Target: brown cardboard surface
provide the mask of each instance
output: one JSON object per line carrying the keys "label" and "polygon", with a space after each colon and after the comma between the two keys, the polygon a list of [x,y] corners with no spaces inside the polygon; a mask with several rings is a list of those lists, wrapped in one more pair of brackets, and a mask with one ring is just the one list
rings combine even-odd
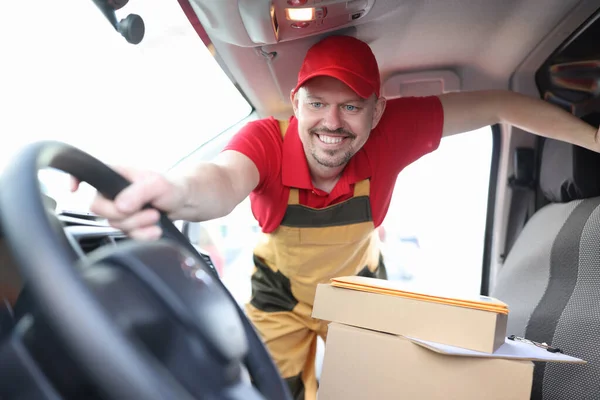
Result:
{"label": "brown cardboard surface", "polygon": [[387,295],[334,287],[328,284],[321,284],[317,287],[312,316],[319,319],[415,338],[488,353],[492,353],[505,343],[507,315],[484,311]]}
{"label": "brown cardboard surface", "polygon": [[532,361],[520,361],[490,358],[453,357],[434,352],[398,336],[345,325],[337,323],[330,323],[318,396],[319,400],[386,399],[435,400],[507,400],[529,400],[532,385],[533,365]]}

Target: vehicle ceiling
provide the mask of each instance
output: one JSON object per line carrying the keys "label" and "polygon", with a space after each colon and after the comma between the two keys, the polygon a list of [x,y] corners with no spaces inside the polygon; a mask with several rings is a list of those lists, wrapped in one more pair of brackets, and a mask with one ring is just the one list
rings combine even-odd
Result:
{"label": "vehicle ceiling", "polygon": [[[563,41],[599,7],[596,1],[582,0],[504,0],[500,1],[460,0],[375,0],[369,12],[352,23],[291,40],[288,34],[302,30],[285,29],[290,22],[283,17],[278,19],[281,34],[279,42],[273,38],[268,7],[273,3],[276,15],[281,16],[288,4],[284,0],[189,0],[194,13],[204,28],[228,71],[256,109],[259,116],[284,116],[290,114],[289,93],[296,81],[296,76],[306,50],[323,36],[340,30],[370,43],[379,63],[383,82],[395,74],[431,70],[433,75],[446,73],[457,74],[459,91],[495,88],[508,88],[536,95],[533,73]],[[425,94],[433,90],[431,85],[414,86],[408,93]],[[337,0],[323,0],[318,6],[332,6]],[[179,0],[183,7],[192,13],[186,0]],[[278,53],[273,59],[262,56],[272,52]],[[525,81],[520,75],[515,78],[517,72],[524,73]]]}

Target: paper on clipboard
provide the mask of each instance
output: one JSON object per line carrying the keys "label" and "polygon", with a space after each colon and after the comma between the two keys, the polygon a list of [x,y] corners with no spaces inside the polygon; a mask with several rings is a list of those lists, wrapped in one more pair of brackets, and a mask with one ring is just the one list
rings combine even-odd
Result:
{"label": "paper on clipboard", "polygon": [[498,348],[494,353],[486,353],[432,342],[409,337],[404,337],[415,344],[441,354],[457,356],[506,359],[551,362],[558,362],[582,364],[588,363],[581,359],[570,356],[560,353],[554,353],[550,352],[545,349],[531,344],[505,339],[505,343]]}

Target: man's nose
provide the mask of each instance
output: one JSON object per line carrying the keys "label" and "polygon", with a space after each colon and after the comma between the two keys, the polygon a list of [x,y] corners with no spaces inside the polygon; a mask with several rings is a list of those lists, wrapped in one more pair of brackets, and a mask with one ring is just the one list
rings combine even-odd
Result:
{"label": "man's nose", "polygon": [[329,130],[333,131],[338,129],[342,127],[343,125],[342,117],[340,111],[338,107],[329,107],[325,116],[323,120],[323,126]]}

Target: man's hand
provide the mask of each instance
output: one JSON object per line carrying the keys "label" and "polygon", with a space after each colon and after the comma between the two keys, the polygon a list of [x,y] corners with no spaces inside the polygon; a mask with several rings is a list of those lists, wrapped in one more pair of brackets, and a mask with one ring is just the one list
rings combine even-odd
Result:
{"label": "man's hand", "polygon": [[[166,213],[176,212],[185,206],[186,189],[184,184],[178,184],[170,180],[165,176],[156,172],[136,170],[132,168],[118,167],[115,170],[133,183],[125,189],[112,201],[99,194],[95,197],[90,208],[92,212],[108,219],[110,225],[125,232],[129,236],[135,239],[146,240],[158,239],[163,233],[157,224],[160,216],[156,209],[141,209],[144,205],[149,204]],[[71,190],[76,191],[79,186],[79,182],[73,178]]]}
{"label": "man's hand", "polygon": [[[186,171],[182,170],[165,175],[154,172],[122,167],[113,168],[132,183],[117,196],[114,201],[105,198],[98,194],[91,205],[92,212],[108,219],[110,225],[125,232],[132,238],[144,240],[158,239],[162,234],[161,229],[156,225],[161,215],[155,209],[141,209],[144,205],[149,204],[166,213],[173,220],[184,220],[198,222],[222,217],[230,213],[240,202],[246,198],[259,182],[259,172],[253,162],[245,155],[229,150],[219,154],[214,161],[201,163]],[[72,180],[71,191],[77,191],[79,184],[76,180]]]}

